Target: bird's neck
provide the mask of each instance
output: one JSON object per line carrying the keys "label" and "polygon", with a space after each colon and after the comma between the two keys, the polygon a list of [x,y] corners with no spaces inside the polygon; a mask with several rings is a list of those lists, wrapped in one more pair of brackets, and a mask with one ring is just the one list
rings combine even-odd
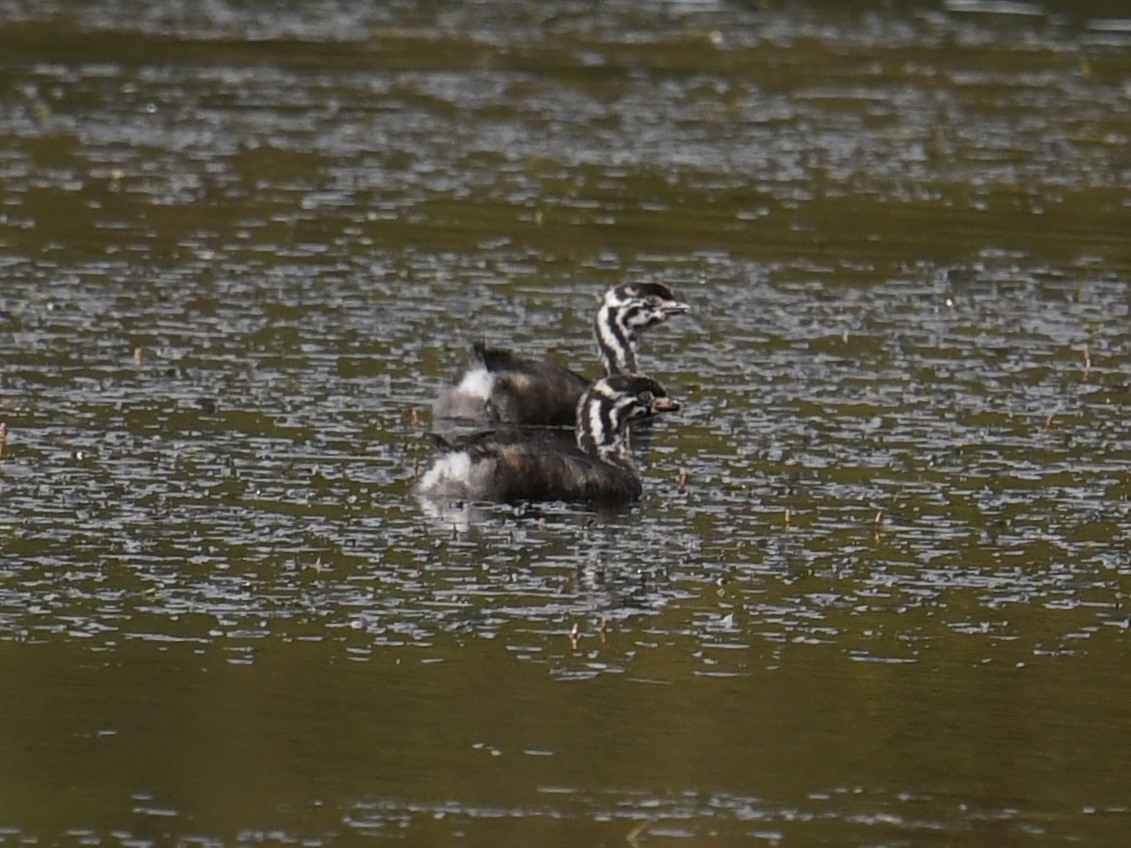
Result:
{"label": "bird's neck", "polygon": [[587,404],[584,400],[578,416],[576,434],[578,447],[587,454],[603,462],[623,469],[632,473],[634,469],[628,444],[626,425],[615,417],[616,409],[602,399],[590,398]]}
{"label": "bird's neck", "polygon": [[617,374],[639,374],[636,356],[636,338],[634,333],[620,318],[617,307],[609,304],[603,304],[598,311],[595,321],[595,336],[599,355],[606,378]]}

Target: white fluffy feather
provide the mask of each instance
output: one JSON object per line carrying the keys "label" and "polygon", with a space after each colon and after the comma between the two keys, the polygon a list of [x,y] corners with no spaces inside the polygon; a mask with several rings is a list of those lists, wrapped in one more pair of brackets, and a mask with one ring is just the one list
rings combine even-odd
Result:
{"label": "white fluffy feather", "polygon": [[496,375],[489,371],[485,367],[477,366],[466,372],[459,383],[443,391],[434,404],[433,409],[433,420],[453,419],[479,420],[487,417],[487,405],[496,382]]}
{"label": "white fluffy feather", "polygon": [[459,384],[457,390],[468,396],[486,401],[490,396],[496,380],[495,375],[483,367],[476,367],[466,372]]}
{"label": "white fluffy feather", "polygon": [[443,496],[458,496],[467,489],[470,483],[472,467],[470,455],[463,450],[441,455],[420,480],[419,488],[422,493]]}

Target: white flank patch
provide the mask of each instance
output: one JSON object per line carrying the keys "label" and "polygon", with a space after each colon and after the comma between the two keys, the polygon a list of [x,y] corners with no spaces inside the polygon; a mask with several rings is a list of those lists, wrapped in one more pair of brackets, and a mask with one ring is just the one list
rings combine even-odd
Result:
{"label": "white flank patch", "polygon": [[458,387],[459,391],[469,396],[485,401],[489,399],[495,383],[495,374],[482,367],[477,367],[466,372]]}
{"label": "white flank patch", "polygon": [[421,479],[420,488],[423,492],[440,495],[450,494],[456,496],[469,485],[472,464],[469,454],[463,450],[441,455]]}

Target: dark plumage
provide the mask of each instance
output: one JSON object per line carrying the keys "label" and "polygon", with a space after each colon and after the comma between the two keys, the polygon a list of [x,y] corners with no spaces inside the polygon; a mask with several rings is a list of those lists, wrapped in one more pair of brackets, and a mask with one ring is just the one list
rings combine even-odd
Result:
{"label": "dark plumage", "polygon": [[560,500],[605,504],[625,503],[639,498],[642,492],[641,480],[631,460],[627,442],[628,422],[681,408],[656,381],[641,375],[616,375],[593,384],[580,399],[575,412],[577,445],[566,445],[549,437],[533,437],[515,431],[481,433],[455,443],[436,437],[442,454],[420,480],[418,491],[426,497],[507,502]]}
{"label": "dark plumage", "polygon": [[[589,380],[557,363],[522,358],[506,350],[486,348],[481,341],[473,345],[472,359],[483,370],[471,377],[470,385],[481,379],[490,384],[485,400],[477,398],[472,402],[481,404],[481,413],[462,417],[490,423],[511,423],[531,425],[572,425],[578,400],[590,384]],[[465,375],[461,388],[466,389],[470,382]],[[435,418],[449,418],[454,417],[443,413]]]}
{"label": "dark plumage", "polygon": [[[502,349],[488,348],[480,341],[473,346],[470,364],[440,396],[433,406],[433,422],[451,421],[476,423],[573,426],[577,401],[591,384],[587,378],[557,363],[527,359]],[[594,333],[599,357],[607,377],[619,374],[638,374],[637,348],[639,332],[666,320],[669,316],[689,312],[691,307],[679,301],[670,289],[659,283],[639,283],[613,287],[606,292],[594,321]]]}

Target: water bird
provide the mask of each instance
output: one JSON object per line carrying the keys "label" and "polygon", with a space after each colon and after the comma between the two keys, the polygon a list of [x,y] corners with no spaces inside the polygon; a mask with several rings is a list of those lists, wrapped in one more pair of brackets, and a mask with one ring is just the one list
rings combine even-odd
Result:
{"label": "water bird", "polygon": [[643,491],[641,478],[632,461],[628,443],[628,423],[681,409],[679,403],[670,397],[657,381],[642,375],[617,374],[600,380],[587,388],[575,408],[576,445],[565,444],[546,435],[541,437],[513,428],[481,432],[453,442],[438,434],[432,435],[442,453],[421,479],[417,491],[426,498],[507,502],[560,500],[605,505],[623,504],[638,499]]}
{"label": "water bird", "polygon": [[[484,342],[475,342],[469,364],[433,404],[433,423],[448,421],[481,424],[517,424],[531,426],[573,426],[578,401],[591,384],[589,379],[557,363],[523,358],[507,350],[487,347]],[[594,321],[594,335],[605,378],[616,375],[641,373],[637,361],[639,335],[643,330],[664,322],[670,316],[691,312],[691,306],[678,300],[670,288],[661,283],[626,283],[610,288],[603,297]]]}

